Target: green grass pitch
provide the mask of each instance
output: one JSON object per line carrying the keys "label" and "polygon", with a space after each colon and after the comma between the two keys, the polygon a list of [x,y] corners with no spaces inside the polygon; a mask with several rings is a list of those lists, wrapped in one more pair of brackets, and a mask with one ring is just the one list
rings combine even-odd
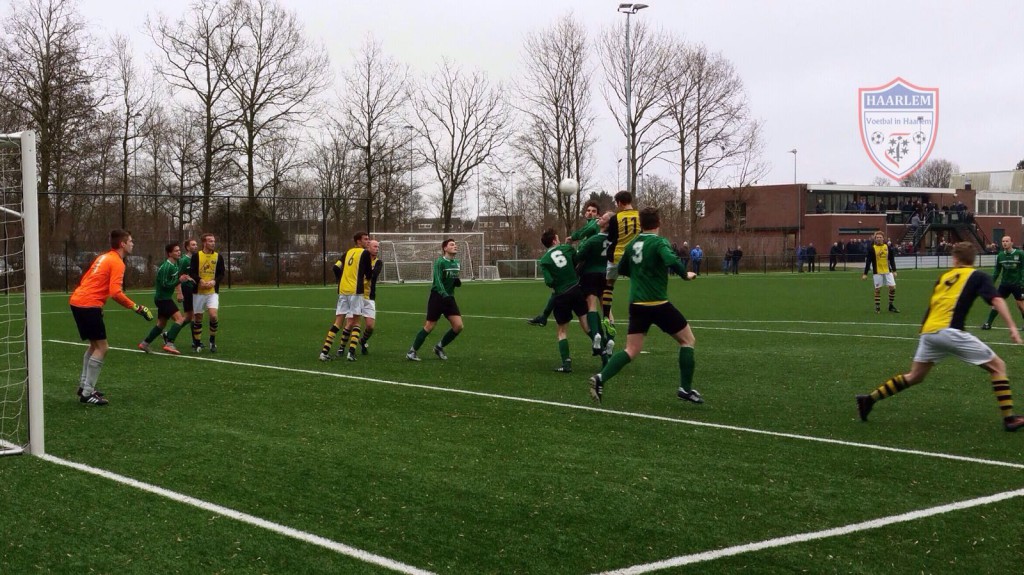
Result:
{"label": "green grass pitch", "polygon": [[[897,314],[873,313],[871,285],[856,272],[703,277],[688,283],[672,278],[671,299],[690,321],[697,339],[695,384],[708,402],[700,406],[678,401],[676,347],[671,338],[654,330],[641,357],[606,385],[603,406],[590,402],[587,379],[599,366],[578,326],[570,329],[575,373],[560,375],[554,324],[539,329],[524,322],[541,309],[548,295],[541,282],[468,282],[456,293],[467,326],[442,363],[429,350],[448,327],[442,320],[413,363],[403,357],[423,320],[428,284],[384,285],[378,289],[378,325],[367,357],[322,363],[316,357],[334,312],[332,287],[254,288],[223,290],[218,354],[145,355],[134,349],[151,325],[111,302],[105,315],[112,347],[99,383],[112,403],[104,409],[79,405],[74,394],[83,351],[63,293],[43,295],[47,453],[54,457],[122,476],[336,543],[342,550],[311,542],[62,465],[30,456],[0,458],[0,573],[388,573],[392,572],[585,574],[611,571],[675,573],[999,573],[1019,570],[1024,553],[1022,497],[933,514],[869,529],[828,530],[1024,489],[1024,435],[1004,433],[986,373],[950,359],[937,367],[925,383],[877,405],[868,424],[859,420],[853,398],[908,368],[936,269],[898,274]],[[1024,349],[1010,345],[1005,328],[976,333],[1006,359],[1017,402],[1024,406]],[[620,344],[624,343],[628,283],[615,290]],[[971,313],[971,326],[980,326],[988,309],[979,301]],[[150,304],[150,291],[134,290],[131,297]],[[820,534],[804,542],[779,539],[807,533]],[[188,331],[183,330],[178,347],[188,348]]]}

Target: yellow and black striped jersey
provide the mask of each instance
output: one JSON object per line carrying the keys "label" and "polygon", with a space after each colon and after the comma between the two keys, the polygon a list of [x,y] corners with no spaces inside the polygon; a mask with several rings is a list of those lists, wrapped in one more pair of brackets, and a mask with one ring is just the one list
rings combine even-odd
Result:
{"label": "yellow and black striped jersey", "polygon": [[883,244],[879,245],[872,243],[871,248],[866,255],[866,265],[863,273],[867,275],[870,269],[873,274],[885,274],[896,271],[894,254],[887,244]]}
{"label": "yellow and black striped jersey", "polygon": [[618,211],[609,223],[608,230],[608,240],[612,248],[608,250],[608,259],[613,263],[618,263],[626,247],[640,232],[639,211],[633,208]]}
{"label": "yellow and black striped jersey", "polygon": [[342,259],[335,263],[335,272],[339,280],[338,289],[338,294],[349,295],[364,294],[364,289],[366,285],[365,279],[370,277],[372,270],[370,253],[361,247],[355,247],[348,250]]}
{"label": "yellow and black striped jersey", "polygon": [[966,317],[975,299],[980,296],[985,302],[990,304],[993,298],[999,297],[993,282],[987,274],[971,267],[956,267],[944,273],[936,283],[919,333],[934,333],[946,328],[964,330]]}

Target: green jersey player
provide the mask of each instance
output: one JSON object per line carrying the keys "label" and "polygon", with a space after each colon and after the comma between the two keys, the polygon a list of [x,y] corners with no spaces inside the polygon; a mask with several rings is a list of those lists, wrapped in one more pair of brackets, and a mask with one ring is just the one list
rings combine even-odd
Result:
{"label": "green jersey player", "polygon": [[416,336],[406,356],[410,361],[421,361],[416,353],[443,314],[449,322],[451,327],[433,349],[434,353],[442,360],[448,360],[444,348],[456,338],[463,329],[462,317],[454,296],[455,288],[461,286],[459,261],[456,257],[458,250],[456,240],[447,237],[442,243],[442,255],[434,262],[432,286],[428,300],[426,320],[424,326]]}
{"label": "green jersey player", "polygon": [[580,243],[577,249],[577,258],[580,277],[580,286],[588,304],[587,322],[591,329],[594,355],[601,355],[604,362],[610,355],[614,347],[614,334],[607,330],[605,324],[601,320],[599,308],[606,284],[607,251],[610,245],[607,232],[607,228],[613,213],[607,212],[598,219],[599,232]]}
{"label": "green jersey player", "polygon": [[[179,263],[181,255],[181,249],[178,242],[173,242],[165,246],[165,251],[167,258],[161,265],[156,273],[154,300],[157,310],[157,324],[152,328],[143,341],[138,344],[138,349],[150,354],[150,344],[163,333],[164,342],[163,351],[175,355],[180,354],[174,343],[175,338],[187,321],[174,302],[175,292],[180,283],[190,281],[190,276],[182,272]],[[173,320],[173,324],[167,332],[163,331],[169,320]]]}
{"label": "green jersey player", "polygon": [[[600,212],[598,203],[594,200],[588,200],[585,204],[583,216],[587,219],[587,223],[581,228],[569,235],[570,241],[577,241],[586,239],[596,234],[599,230],[597,219]],[[545,326],[548,318],[552,314],[554,296],[551,296],[541,314],[526,321],[529,325]]]}
{"label": "green jersey player", "polygon": [[561,366],[554,371],[571,374],[571,359],[567,334],[567,326],[575,314],[583,330],[593,339],[587,320],[587,305],[575,270],[576,264],[575,260],[576,252],[572,246],[560,243],[558,236],[553,228],[549,228],[541,235],[541,242],[548,249],[538,261],[543,274],[545,284],[552,289],[553,312],[557,327],[558,347],[561,359]]}
{"label": "green jersey player", "polygon": [[667,299],[668,268],[673,268],[683,279],[692,280],[697,275],[687,271],[668,241],[659,235],[660,217],[656,208],[645,208],[638,214],[641,233],[627,244],[618,263],[618,274],[630,277],[629,308],[629,323],[626,348],[614,354],[601,372],[590,377],[590,391],[592,398],[598,402],[602,400],[604,384],[629,363],[639,357],[648,330],[653,324],[672,336],[680,346],[678,356],[681,382],[676,397],[695,403],[704,403],[700,393],[691,387],[695,366],[694,353],[695,338],[686,319]]}
{"label": "green jersey player", "polygon": [[[1024,318],[1024,250],[1014,248],[1011,236],[1004,236],[1001,241],[1002,250],[999,251],[993,275],[993,281],[999,280],[1002,275],[1002,281],[998,286],[998,295],[1005,300],[1009,295],[1013,295],[1020,313]],[[983,331],[991,329],[992,323],[998,313],[996,309],[992,308],[986,321],[982,326]]]}

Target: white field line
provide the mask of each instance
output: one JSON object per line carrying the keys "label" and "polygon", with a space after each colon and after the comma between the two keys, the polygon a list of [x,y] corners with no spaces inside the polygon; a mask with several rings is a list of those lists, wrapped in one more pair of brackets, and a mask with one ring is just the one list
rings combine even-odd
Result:
{"label": "white field line", "polygon": [[180,503],[194,507],[229,518],[338,553],[368,563],[384,567],[400,573],[412,575],[433,575],[432,572],[424,570],[319,536],[292,528],[245,513],[127,477],[105,470],[44,454],[39,456],[46,461],[94,475]]}
{"label": "white field line", "polygon": [[1024,496],[1024,488],[997,494],[871,520],[820,531],[797,534],[714,550],[676,557],[660,561],[603,572],[599,575],[637,575],[665,569],[720,559],[741,554],[822,539],[841,536],[901,523],[909,522],[942,514],[986,505]]}
{"label": "white field line", "polygon": [[[596,412],[648,420],[754,434],[782,438],[919,456],[963,462],[1020,469],[1024,469],[1024,464],[941,453],[899,448],[804,435],[772,431],[640,413],[622,411],[597,407],[506,395],[389,380],[331,372],[211,358],[207,356],[153,354],[157,357],[213,362],[222,364],[357,381],[471,396],[549,406],[583,411]],[[87,345],[80,342],[49,339],[45,342],[83,347]],[[139,353],[144,353],[138,350],[111,346],[111,350]]]}
{"label": "white field line", "polygon": [[[716,320],[688,319],[689,323],[699,330],[734,331],[757,333],[818,336],[913,341],[918,341],[918,336],[901,336],[821,332],[811,331],[783,330],[710,326],[705,324],[718,323],[774,325],[783,324],[816,325],[880,326],[885,327],[919,327],[918,323],[833,322],[801,320]],[[267,308],[305,310],[329,313],[333,308],[301,306],[243,304],[235,307]],[[468,315],[464,313],[463,317],[473,319],[524,321],[528,318],[504,316]],[[412,315],[422,316],[424,312],[415,312],[388,310],[377,310],[377,314]],[[1013,342],[984,342],[990,346],[1014,346]],[[993,326],[993,329],[1004,329]]]}

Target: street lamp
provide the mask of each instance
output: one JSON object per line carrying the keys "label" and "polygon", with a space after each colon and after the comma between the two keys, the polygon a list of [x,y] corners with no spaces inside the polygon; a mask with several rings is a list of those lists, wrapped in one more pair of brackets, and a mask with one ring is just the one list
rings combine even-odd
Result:
{"label": "street lamp", "polygon": [[622,190],[621,181],[621,166],[622,158],[617,159],[617,178],[616,185],[617,191]]}
{"label": "street lamp", "polygon": [[617,11],[626,15],[625,44],[626,48],[625,93],[626,107],[627,141],[626,147],[627,159],[627,191],[635,193],[635,163],[632,151],[632,144],[635,137],[632,115],[632,71],[633,67],[632,56],[632,49],[630,35],[630,16],[647,7],[647,4],[639,3],[619,3]]}
{"label": "street lamp", "polygon": [[405,125],[404,129],[407,135],[407,140],[406,144],[408,160],[409,190],[411,194],[413,187],[413,178],[412,155],[412,149],[411,147],[412,137],[411,133],[414,129],[412,125]]}
{"label": "street lamp", "polygon": [[[801,199],[798,188],[795,191],[795,196],[797,200],[797,225],[796,246],[794,246],[794,254],[797,254],[797,251],[802,241],[802,226],[801,222],[802,218]],[[797,166],[796,162],[797,154],[797,149],[794,148],[787,153],[793,154],[794,170],[794,176],[793,180],[795,188],[797,183]]]}

